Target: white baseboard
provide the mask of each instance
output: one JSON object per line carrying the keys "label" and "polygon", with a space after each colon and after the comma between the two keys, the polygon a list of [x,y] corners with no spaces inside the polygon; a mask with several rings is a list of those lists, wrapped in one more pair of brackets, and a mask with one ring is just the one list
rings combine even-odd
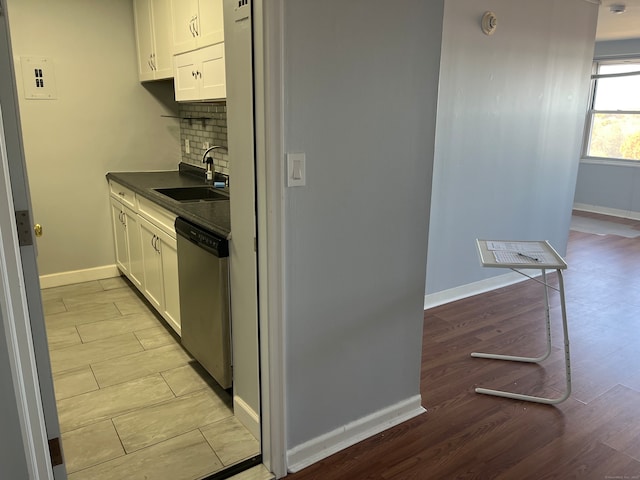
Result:
{"label": "white baseboard", "polygon": [[427,411],[421,405],[421,398],[419,394],[374,413],[299,445],[287,451],[288,472],[294,473],[333,454],[392,427],[421,414]]}
{"label": "white baseboard", "polygon": [[244,425],[259,442],[261,437],[260,420],[259,415],[239,396],[235,395],[233,399],[234,413],[237,420]]}
{"label": "white baseboard", "polygon": [[114,265],[110,265],[81,270],[69,271],[46,275],[42,275],[39,277],[40,283],[40,288],[48,288],[72,284],[103,279],[115,277],[121,275],[115,264]]}
{"label": "white baseboard", "polygon": [[640,220],[640,212],[628,210],[617,209],[606,207],[585,204],[577,203],[573,203],[573,209],[576,210],[607,215],[637,220]]}
{"label": "white baseboard", "polygon": [[[424,302],[424,308],[425,310],[454,301],[469,297],[514,284],[528,279],[527,277],[515,272],[508,273],[487,279],[431,294],[425,295]],[[531,276],[537,276],[535,273]]]}

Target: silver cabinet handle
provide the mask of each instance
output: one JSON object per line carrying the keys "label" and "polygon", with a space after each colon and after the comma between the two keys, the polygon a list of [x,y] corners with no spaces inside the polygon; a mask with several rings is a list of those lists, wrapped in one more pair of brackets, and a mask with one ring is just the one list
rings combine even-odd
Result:
{"label": "silver cabinet handle", "polygon": [[198,37],[199,35],[199,27],[198,16],[197,14],[194,18],[194,30],[195,34],[194,36]]}

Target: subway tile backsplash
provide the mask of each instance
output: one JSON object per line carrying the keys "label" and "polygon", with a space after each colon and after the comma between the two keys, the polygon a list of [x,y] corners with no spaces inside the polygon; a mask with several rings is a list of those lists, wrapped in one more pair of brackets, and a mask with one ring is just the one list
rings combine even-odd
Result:
{"label": "subway tile backsplash", "polygon": [[[205,150],[202,145],[206,142],[211,146],[218,145],[227,147],[227,122],[226,103],[222,102],[214,103],[181,103],[179,106],[182,161],[200,168],[206,168],[202,160],[202,156]],[[216,171],[228,175],[228,154],[217,149],[209,154],[213,157]],[[185,140],[189,140],[190,153],[186,152]]]}

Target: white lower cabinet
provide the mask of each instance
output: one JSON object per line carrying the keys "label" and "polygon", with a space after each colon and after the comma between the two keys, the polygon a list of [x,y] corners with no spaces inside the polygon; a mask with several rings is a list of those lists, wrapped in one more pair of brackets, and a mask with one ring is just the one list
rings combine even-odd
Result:
{"label": "white lower cabinet", "polygon": [[129,257],[127,243],[127,234],[125,224],[123,217],[124,213],[122,204],[112,198],[110,201],[111,205],[112,221],[114,237],[116,263],[118,267],[125,275],[129,276]]}
{"label": "white lower cabinet", "polygon": [[176,215],[143,198],[137,198],[127,189],[128,200],[126,204],[122,204],[123,190],[118,184],[112,183],[112,194],[110,200],[114,238],[116,262],[118,267],[144,295],[151,304],[177,333],[181,334],[177,255],[177,245],[173,223]]}
{"label": "white lower cabinet", "polygon": [[157,228],[145,219],[140,218],[140,227],[142,247],[142,253],[144,273],[144,281],[143,292],[145,296],[157,310],[160,310],[163,302],[161,262],[160,253],[161,251],[158,246],[159,238],[156,234]]}
{"label": "white lower cabinet", "polygon": [[130,279],[139,290],[141,288],[144,277],[143,263],[141,245],[139,221],[139,215],[127,208],[125,209],[126,219],[126,224],[129,252]]}
{"label": "white lower cabinet", "polygon": [[178,263],[176,239],[170,237],[163,240],[161,236],[162,241],[161,252],[163,280],[164,298],[164,306],[162,314],[178,334],[181,333],[179,289],[178,278]]}
{"label": "white lower cabinet", "polygon": [[146,297],[175,331],[179,334],[181,333],[179,295],[177,268],[177,244],[176,239],[144,217],[139,216],[144,272],[144,285],[143,292]]}
{"label": "white lower cabinet", "polygon": [[111,200],[111,207],[115,246],[116,260],[118,266],[123,273],[140,289],[143,280],[142,263],[142,259],[140,245],[140,233],[138,225],[138,216],[135,212],[112,197]]}

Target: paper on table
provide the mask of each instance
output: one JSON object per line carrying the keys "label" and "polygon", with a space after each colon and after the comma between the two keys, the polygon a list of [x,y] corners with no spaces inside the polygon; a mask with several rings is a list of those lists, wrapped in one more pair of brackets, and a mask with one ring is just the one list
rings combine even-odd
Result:
{"label": "paper on table", "polygon": [[486,241],[487,250],[520,253],[527,255],[531,254],[543,255],[545,252],[544,248],[540,246],[540,244],[536,242],[514,242],[492,241]]}
{"label": "paper on table", "polygon": [[492,252],[497,263],[524,264],[548,264],[555,263],[557,259],[545,248],[545,244],[540,242],[499,241],[486,241],[487,249]]}
{"label": "paper on table", "polygon": [[537,257],[532,257],[520,255],[517,253],[513,252],[497,251],[493,251],[496,262],[501,263],[525,264],[534,263],[540,263],[541,260]]}

